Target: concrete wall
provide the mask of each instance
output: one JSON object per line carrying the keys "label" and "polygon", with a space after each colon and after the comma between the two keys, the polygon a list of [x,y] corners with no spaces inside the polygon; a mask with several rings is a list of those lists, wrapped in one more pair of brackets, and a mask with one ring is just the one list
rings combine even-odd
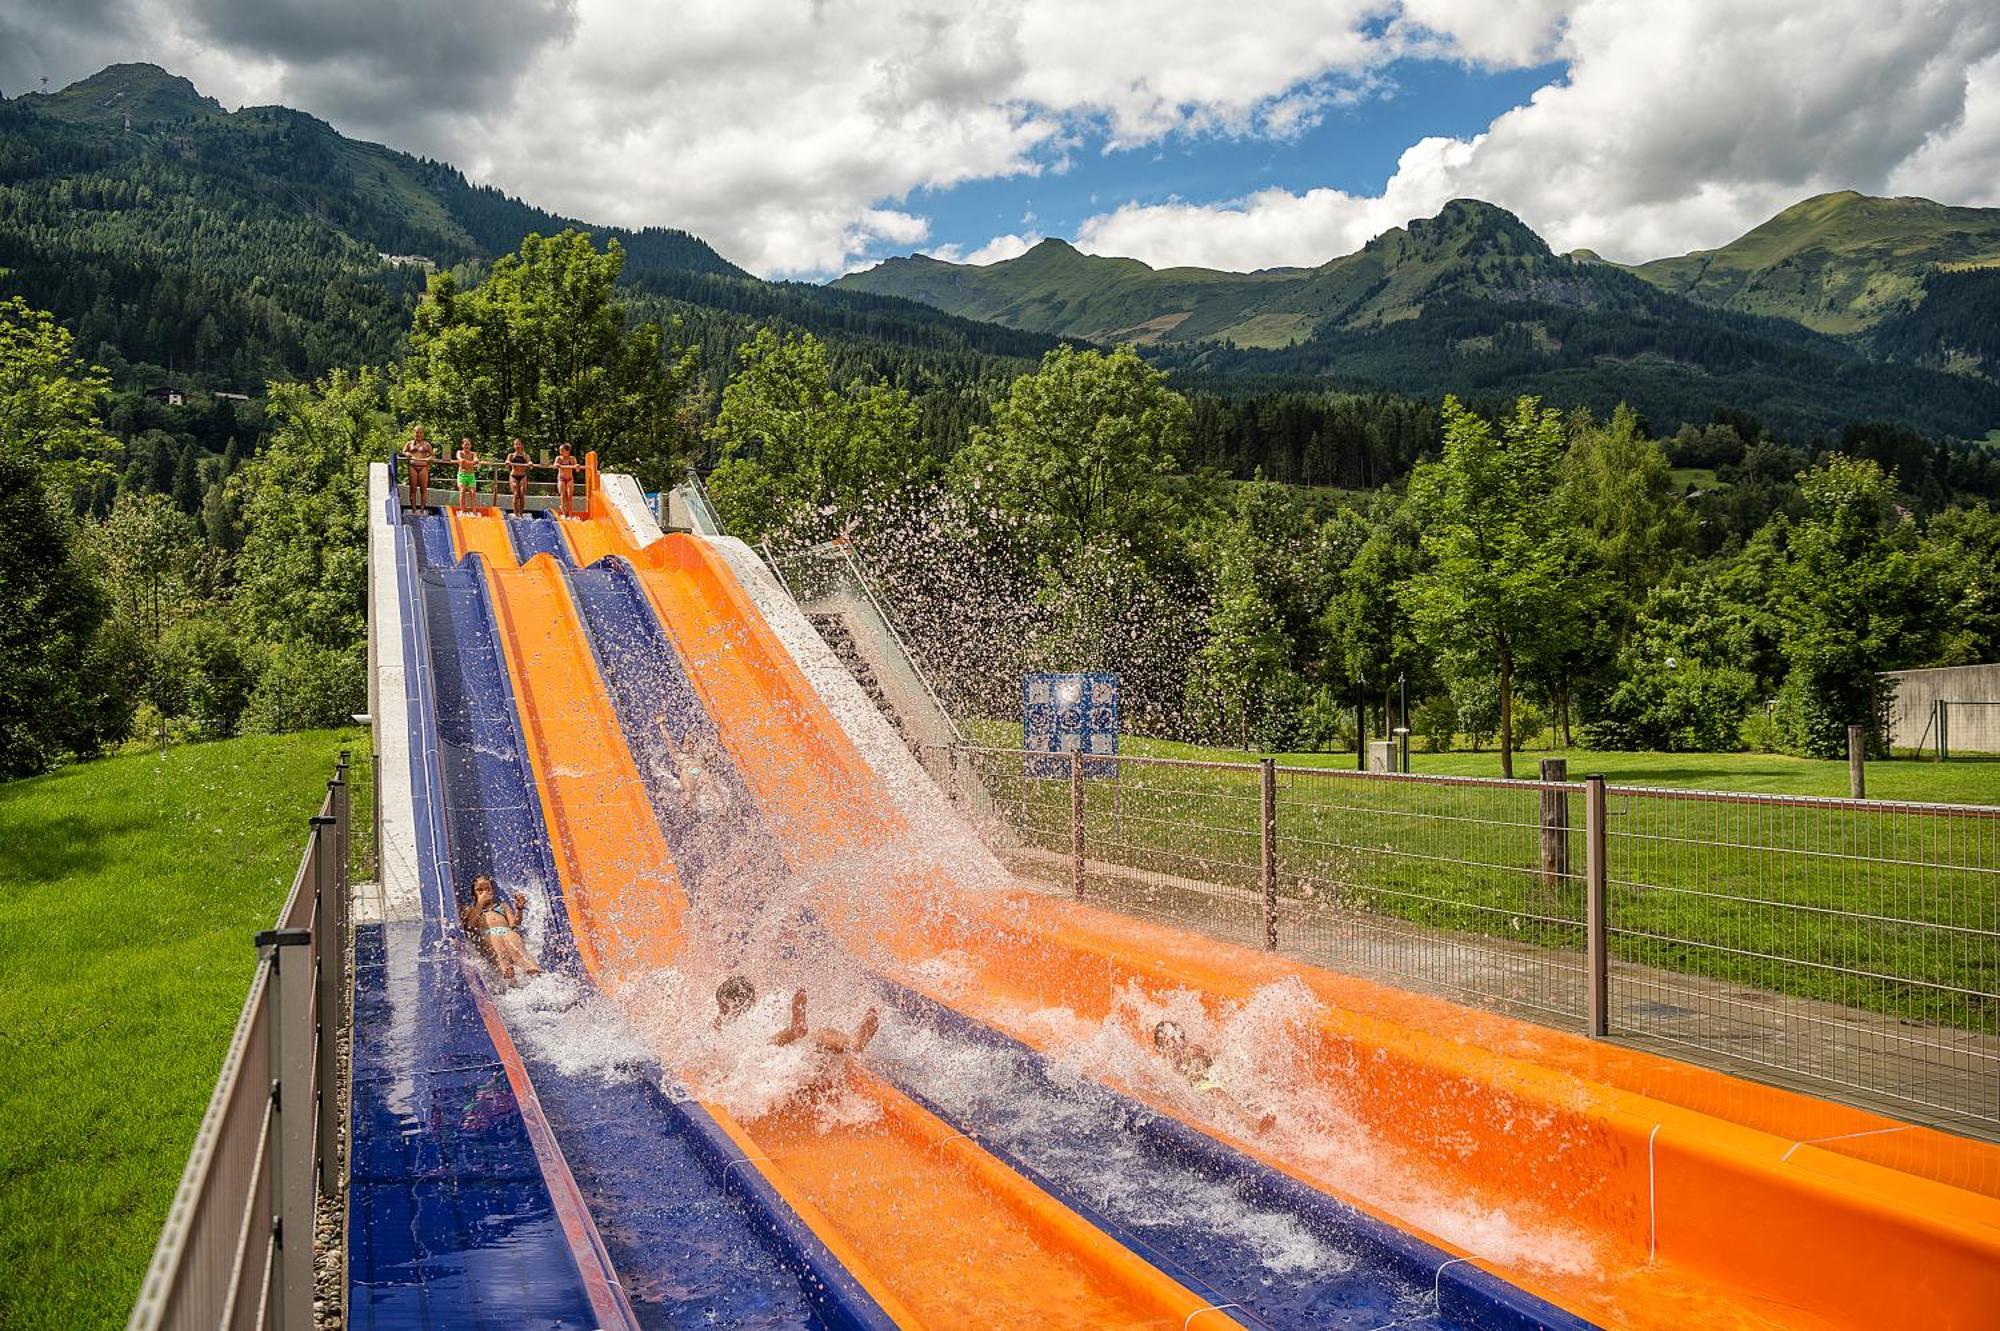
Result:
{"label": "concrete wall", "polygon": [[[2000,702],[2000,663],[1893,672],[1886,674],[1895,695],[1890,710],[1890,735],[1893,746],[1935,748],[1937,737],[1933,724],[1936,700]],[[1977,708],[1952,708],[1950,712],[1950,751],[2000,753],[2000,705]]]}

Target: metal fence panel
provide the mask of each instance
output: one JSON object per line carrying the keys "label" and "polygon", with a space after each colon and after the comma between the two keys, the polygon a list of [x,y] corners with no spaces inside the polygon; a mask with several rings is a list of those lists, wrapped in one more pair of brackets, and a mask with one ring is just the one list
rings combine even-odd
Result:
{"label": "metal fence panel", "polygon": [[1565,1028],[1612,1037],[1973,1132],[2000,1128],[2000,808],[1606,786],[1602,779],[1518,781],[1116,756],[1084,758],[1091,780],[1039,779],[1025,751],[968,748],[951,754],[949,776],[983,784],[1000,821],[987,830],[996,850],[1018,869],[1106,905]]}
{"label": "metal fence panel", "polygon": [[347,793],[344,752],[274,929],[258,936],[258,955],[245,1003],[128,1328],[309,1328],[313,1322],[314,1178],[319,1167],[320,1035],[336,1038],[345,1009]]}
{"label": "metal fence panel", "polygon": [[1611,787],[1606,825],[1613,974],[1614,1031],[1950,1113],[2000,1121],[2000,809]]}

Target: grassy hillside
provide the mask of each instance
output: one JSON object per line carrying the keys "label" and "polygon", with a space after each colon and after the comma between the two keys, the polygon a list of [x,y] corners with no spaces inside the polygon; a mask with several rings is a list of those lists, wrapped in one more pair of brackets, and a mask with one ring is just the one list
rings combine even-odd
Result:
{"label": "grassy hillside", "polygon": [[1973,268],[2000,265],[2000,209],[1953,207],[1914,197],[1877,198],[1846,191],[1804,199],[1724,247],[1638,265],[1630,271],[1664,289],[1719,308],[1790,319],[1822,332],[1840,334],[1860,332],[1922,300],[1925,275],[1938,268]]}
{"label": "grassy hillside", "polygon": [[[13,1330],[121,1325],[135,1298],[251,980],[254,931],[270,926],[291,884],[311,814],[317,811],[338,749],[352,748],[365,784],[365,733],[320,732],[229,741],[102,759],[0,787],[0,1066],[0,1325]],[[365,837],[369,791],[362,785],[353,798]]]}

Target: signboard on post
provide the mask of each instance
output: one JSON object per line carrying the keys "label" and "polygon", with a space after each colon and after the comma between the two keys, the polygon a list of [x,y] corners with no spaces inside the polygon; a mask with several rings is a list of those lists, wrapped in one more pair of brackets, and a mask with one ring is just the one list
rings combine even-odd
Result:
{"label": "signboard on post", "polygon": [[[1060,756],[1027,759],[1026,775],[1033,778],[1066,779],[1070,776],[1070,752],[1109,757],[1117,754],[1119,677],[1108,672],[1030,674],[1023,680],[1023,749]],[[1084,775],[1113,776],[1116,764],[1084,764]]]}

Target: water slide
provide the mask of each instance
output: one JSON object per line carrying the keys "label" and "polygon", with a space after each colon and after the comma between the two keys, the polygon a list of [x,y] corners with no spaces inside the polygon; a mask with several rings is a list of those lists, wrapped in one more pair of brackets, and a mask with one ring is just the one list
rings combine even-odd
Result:
{"label": "water slide", "polygon": [[[811,681],[738,549],[684,535],[656,539],[597,502],[587,522],[507,521],[489,512],[403,524],[420,551],[437,728],[465,758],[439,784],[456,878],[488,865],[548,907],[536,941],[546,962],[573,955],[584,984],[633,1015],[660,974],[701,968],[689,923],[729,873],[764,855],[811,889],[818,920],[866,970],[888,1013],[884,1035],[851,1072],[852,1109],[837,1125],[799,1105],[740,1119],[716,1103],[674,1098],[672,1066],[603,1094],[626,1097],[610,1114],[558,1060],[523,1058],[572,1192],[641,1322],[673,1326],[692,1304],[640,1295],[674,1285],[689,1257],[635,1233],[650,1208],[631,1150],[683,1143],[682,1193],[738,1226],[764,1265],[766,1304],[831,1323],[882,1325],[1503,1326],[1980,1326],[2000,1302],[2000,1215],[1992,1148],[1417,997],[1031,893],[968,886],[948,836],[921,825]],[[1267,1032],[1288,1047],[1290,1095],[1272,1128],[1224,1095],[1192,1095],[1139,1049],[1139,1022],[1172,1005],[1250,1041]],[[717,779],[748,814],[730,864],[650,778],[667,730],[712,746]],[[570,1244],[570,1269],[585,1273],[593,1243]],[[710,1325],[798,1324],[746,1314]],[[441,895],[433,932],[450,933]]]}

